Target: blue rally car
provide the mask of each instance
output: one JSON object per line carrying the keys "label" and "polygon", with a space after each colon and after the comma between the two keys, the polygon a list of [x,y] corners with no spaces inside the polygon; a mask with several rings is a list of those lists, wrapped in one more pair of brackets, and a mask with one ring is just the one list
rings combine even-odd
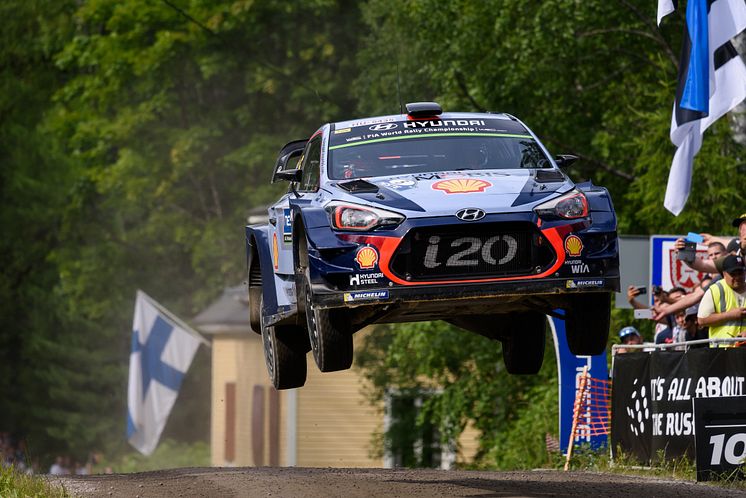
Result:
{"label": "blue rally car", "polygon": [[281,150],[271,181],[289,181],[288,192],[269,208],[269,224],[247,226],[246,232],[250,319],[253,330],[262,335],[267,366],[273,385],[279,389],[299,387],[306,383],[306,354],[310,350],[321,372],[349,369],[353,355],[352,333],[370,324],[439,320],[502,342],[506,371],[524,375],[537,372],[543,361],[546,314],[564,317],[570,349],[576,354],[598,354],[604,350],[608,337],[611,293],[619,289],[616,219],[608,191],[590,183],[574,184],[561,169],[578,158],[568,155],[553,157],[523,122],[508,114],[444,113],[436,102],[408,103],[407,114],[367,118],[324,125],[308,139],[291,142]]}

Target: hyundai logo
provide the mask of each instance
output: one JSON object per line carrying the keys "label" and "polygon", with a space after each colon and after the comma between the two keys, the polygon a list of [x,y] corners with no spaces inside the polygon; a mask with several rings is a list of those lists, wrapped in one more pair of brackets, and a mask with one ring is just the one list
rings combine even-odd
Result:
{"label": "hyundai logo", "polygon": [[457,212],[456,215],[459,219],[466,221],[476,221],[481,219],[487,214],[483,210],[476,208],[466,208]]}
{"label": "hyundai logo", "polygon": [[393,129],[397,127],[397,123],[389,123],[387,124],[377,124],[369,127],[370,130],[375,131],[384,131]]}

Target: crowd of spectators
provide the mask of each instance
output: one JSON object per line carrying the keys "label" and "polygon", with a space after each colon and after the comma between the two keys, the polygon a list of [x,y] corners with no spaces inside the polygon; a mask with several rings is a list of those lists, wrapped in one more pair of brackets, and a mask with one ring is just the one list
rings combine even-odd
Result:
{"label": "crowd of spectators", "polygon": [[[707,246],[707,257],[697,258],[692,247],[695,243],[684,238],[678,239],[675,244],[678,259],[692,269],[704,275],[700,283],[689,292],[680,286],[665,290],[654,286],[652,307],[637,298],[645,291],[632,285],[627,290],[627,299],[634,309],[649,310],[650,318],[655,321],[654,343],[659,344],[678,344],[703,339],[714,339],[746,337],[746,268],[744,264],[746,253],[746,212],[733,220],[733,226],[738,229],[738,237],[733,239],[721,238],[705,233],[699,234],[702,243]],[[635,327],[627,326],[620,330],[619,337],[622,344],[642,344],[642,337]],[[746,344],[746,338],[744,342],[710,343],[710,347],[734,347]],[[635,348],[620,348],[619,352],[632,352]]]}
{"label": "crowd of spectators", "polygon": [[30,465],[27,459],[26,442],[22,439],[14,438],[9,432],[0,432],[0,467],[7,468],[12,467],[21,472],[28,473],[34,473],[37,469]]}
{"label": "crowd of spectators", "polygon": [[[91,474],[94,466],[100,464],[101,455],[97,453],[92,453],[85,462],[77,461],[68,456],[57,456],[49,468],[41,467],[38,459],[31,459],[24,439],[15,437],[10,432],[0,432],[0,468],[13,468],[20,473],[34,474],[47,473],[51,475],[87,475]],[[110,467],[98,470],[108,474],[112,472]]]}
{"label": "crowd of spectators", "polygon": [[48,472],[51,475],[90,475],[92,472],[92,461],[90,460],[86,463],[82,463],[77,461],[73,461],[69,456],[57,456],[54,462],[51,466]]}

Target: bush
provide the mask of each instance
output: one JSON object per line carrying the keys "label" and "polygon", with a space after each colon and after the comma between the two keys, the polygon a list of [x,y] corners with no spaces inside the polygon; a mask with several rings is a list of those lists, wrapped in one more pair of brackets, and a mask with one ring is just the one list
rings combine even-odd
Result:
{"label": "bush", "polygon": [[16,471],[14,467],[4,467],[0,466],[0,496],[4,498],[66,498],[70,496],[64,489],[53,485],[43,476],[34,476]]}

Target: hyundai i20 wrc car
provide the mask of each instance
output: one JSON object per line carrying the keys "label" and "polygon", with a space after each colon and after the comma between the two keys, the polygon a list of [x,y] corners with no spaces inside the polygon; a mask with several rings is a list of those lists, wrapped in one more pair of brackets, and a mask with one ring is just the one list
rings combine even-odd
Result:
{"label": "hyundai i20 wrc car", "polygon": [[608,190],[590,183],[574,184],[561,169],[577,158],[566,154],[553,158],[531,130],[511,114],[443,113],[438,103],[407,104],[407,113],[325,124],[308,139],[290,142],[280,152],[271,181],[289,181],[288,192],[269,208],[268,224],[246,226],[249,308],[252,329],[262,335],[267,366],[273,385],[279,389],[303,386],[307,375],[306,355],[310,350],[321,372],[349,369],[353,358],[352,333],[370,324],[439,320],[502,342],[506,370],[511,373],[536,373],[542,365],[547,314],[564,317],[569,345],[574,354],[598,354],[604,350],[608,337],[611,293],[619,289],[616,219]]}

